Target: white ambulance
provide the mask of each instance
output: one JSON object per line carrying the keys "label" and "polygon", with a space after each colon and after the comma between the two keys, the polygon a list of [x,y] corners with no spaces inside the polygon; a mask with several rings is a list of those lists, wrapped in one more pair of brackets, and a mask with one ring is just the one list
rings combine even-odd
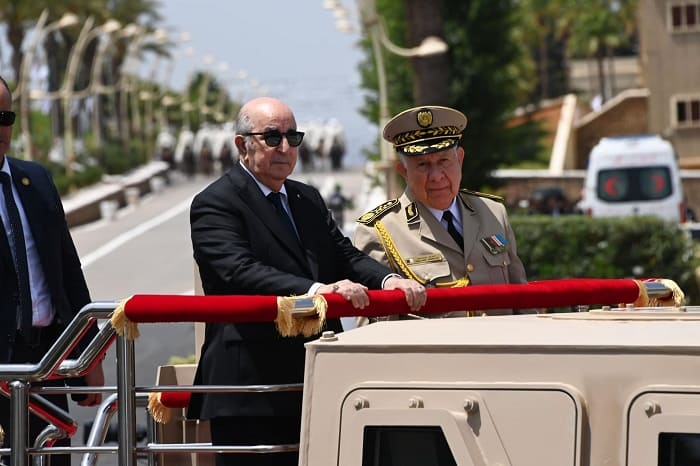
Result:
{"label": "white ambulance", "polygon": [[584,214],[594,217],[657,216],[670,221],[684,222],[686,213],[677,156],[671,144],[657,135],[642,135],[638,136],[612,137],[602,138],[590,153],[580,206]]}

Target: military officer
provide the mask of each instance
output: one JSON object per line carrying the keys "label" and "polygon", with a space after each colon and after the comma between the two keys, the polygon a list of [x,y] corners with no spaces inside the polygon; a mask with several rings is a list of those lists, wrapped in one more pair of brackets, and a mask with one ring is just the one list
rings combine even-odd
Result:
{"label": "military officer", "polygon": [[[441,287],[464,286],[471,284],[495,284],[526,283],[526,274],[522,263],[517,255],[516,240],[501,197],[460,189],[464,150],[458,144],[468,120],[464,114],[451,108],[435,106],[423,106],[403,111],[388,122],[383,131],[383,137],[393,145],[398,157],[396,168],[408,185],[401,198],[389,200],[358,218],[354,241],[356,246],[375,259],[390,266],[395,272],[429,286]],[[512,313],[509,309],[489,313]],[[462,313],[449,313],[449,316],[466,315]]]}

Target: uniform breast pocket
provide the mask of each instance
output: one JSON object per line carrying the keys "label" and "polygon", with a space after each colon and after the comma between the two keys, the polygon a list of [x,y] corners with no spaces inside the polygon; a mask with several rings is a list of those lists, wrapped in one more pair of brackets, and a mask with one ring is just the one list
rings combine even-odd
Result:
{"label": "uniform breast pocket", "polygon": [[449,264],[445,259],[438,262],[429,262],[425,263],[409,264],[409,267],[414,274],[423,282],[429,282],[434,280],[439,281],[443,279],[449,280],[451,275],[450,271]]}
{"label": "uniform breast pocket", "polygon": [[510,258],[505,250],[497,254],[492,254],[488,252],[484,252],[483,256],[488,266],[489,283],[499,284],[503,283],[505,284],[509,283],[508,275],[507,271],[510,264]]}

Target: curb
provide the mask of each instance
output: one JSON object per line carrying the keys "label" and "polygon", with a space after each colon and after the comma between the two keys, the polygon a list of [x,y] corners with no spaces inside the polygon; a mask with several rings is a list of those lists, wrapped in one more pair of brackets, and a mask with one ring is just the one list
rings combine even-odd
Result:
{"label": "curb", "polygon": [[114,176],[105,176],[101,182],[64,197],[62,201],[66,219],[69,228],[92,222],[101,219],[103,215],[101,205],[105,201],[111,201],[118,207],[123,207],[129,203],[129,197],[138,193],[138,197],[148,193],[160,190],[168,180],[168,172],[169,166],[166,162],[158,161],[152,161],[124,175]]}

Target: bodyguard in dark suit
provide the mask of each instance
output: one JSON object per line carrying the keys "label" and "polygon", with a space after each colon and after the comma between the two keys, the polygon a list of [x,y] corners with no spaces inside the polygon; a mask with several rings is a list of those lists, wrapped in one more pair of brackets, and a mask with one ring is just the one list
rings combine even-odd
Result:
{"label": "bodyguard in dark suit", "polygon": [[[240,156],[239,163],[194,198],[191,209],[191,230],[194,253],[206,294],[295,295],[336,292],[348,299],[357,309],[368,305],[367,289],[403,289],[410,308],[418,310],[426,301],[425,289],[415,281],[403,279],[359,251],[342,235],[317,190],[307,185],[287,179],[294,169],[303,134],[297,131],[293,113],[282,101],[260,97],[245,104],[239,113],[235,140]],[[273,323],[245,323],[241,324],[208,324],[195,381],[199,385],[257,385],[302,383],[304,369],[304,343],[309,339],[280,337]],[[213,444],[218,445],[298,444],[301,412],[301,392],[267,394],[193,394],[188,413],[190,418],[210,419]],[[297,453],[266,455],[242,454],[217,455],[217,465],[277,464],[297,465]],[[329,330],[341,331],[340,321],[331,318],[327,324]]]}
{"label": "bodyguard in dark suit", "polygon": [[[69,232],[60,198],[47,170],[38,164],[8,157],[6,153],[9,149],[15,115],[11,110],[12,97],[6,82],[0,77],[0,189],[0,216],[3,224],[0,230],[0,363],[36,363],[42,358],[63,330],[84,305],[91,301],[78,256]],[[85,378],[88,385],[104,385],[104,375],[99,363]],[[0,423],[7,432],[9,428],[9,401],[0,395]],[[30,442],[44,426],[38,418],[30,416]],[[101,402],[101,394],[88,394],[79,404],[88,406]],[[47,398],[67,410],[67,396],[50,394]],[[68,458],[54,456],[52,464],[67,464]]]}

